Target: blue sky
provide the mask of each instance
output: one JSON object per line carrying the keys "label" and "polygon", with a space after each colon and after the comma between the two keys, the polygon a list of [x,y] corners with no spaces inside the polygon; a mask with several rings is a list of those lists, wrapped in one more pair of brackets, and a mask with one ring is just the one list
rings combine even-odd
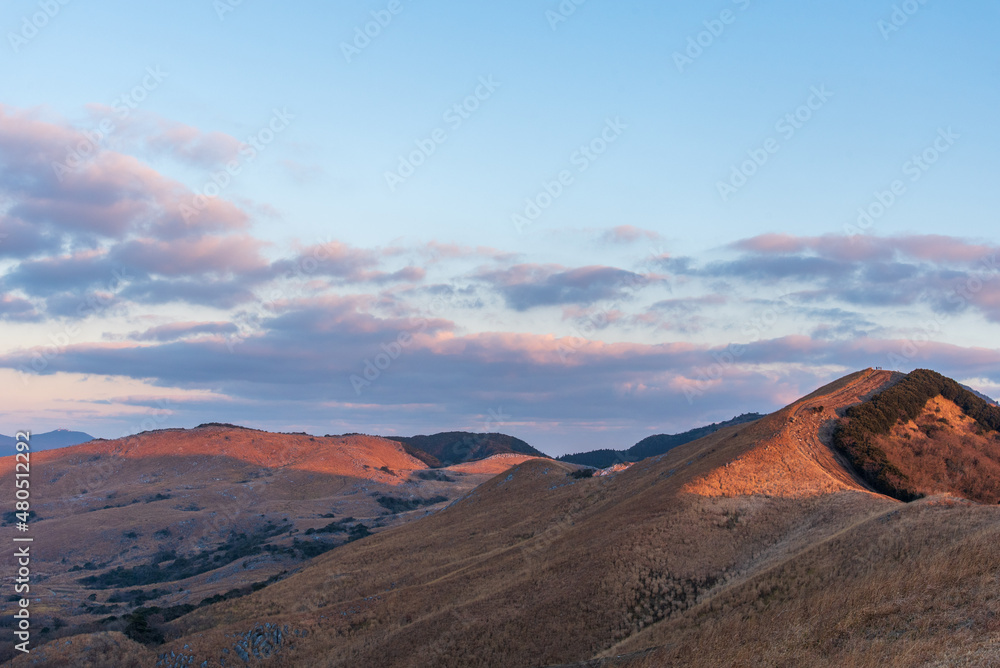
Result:
{"label": "blue sky", "polygon": [[[21,402],[0,420],[28,420],[33,428],[77,427],[114,437],[144,421],[179,427],[216,419],[287,431],[399,433],[492,426],[554,453],[585,447],[625,447],[650,432],[685,429],[747,410],[769,410],[857,366],[930,366],[998,394],[1000,291],[989,259],[998,244],[996,169],[1000,7],[987,2],[719,2],[678,7],[653,2],[345,3],[179,2],[163,5],[10,2],[2,18],[0,182],[2,365]],[[115,122],[84,166],[58,181],[50,170],[106,118]],[[351,379],[404,331],[415,340],[361,392]],[[192,220],[175,216],[235,159],[239,169]],[[419,166],[391,188],[385,177],[424,145]],[[269,142],[250,159],[240,150],[263,131]],[[511,220],[532,210],[528,201],[545,204],[527,226]],[[125,119],[117,118],[115,104],[137,93]],[[859,208],[881,213],[858,229]],[[727,364],[731,343],[752,346]],[[74,308],[97,295],[102,308]],[[354,42],[367,25],[375,38]],[[510,419],[489,422],[500,407]],[[925,151],[934,163],[914,167]]]}

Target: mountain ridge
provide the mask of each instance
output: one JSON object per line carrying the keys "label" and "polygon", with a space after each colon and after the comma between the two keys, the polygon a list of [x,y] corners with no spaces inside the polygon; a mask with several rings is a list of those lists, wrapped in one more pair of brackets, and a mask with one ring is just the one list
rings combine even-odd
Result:
{"label": "mountain ridge", "polygon": [[[399,523],[325,552],[257,591],[178,614],[148,609],[130,613],[164,637],[165,643],[118,644],[136,656],[136,666],[214,665],[257,646],[261,665],[385,666],[586,665],[605,659],[627,667],[747,665],[897,665],[901,655],[923,665],[956,665],[962,656],[983,657],[980,666],[1000,657],[991,637],[999,608],[993,595],[1000,570],[1000,506],[976,503],[947,492],[905,503],[877,491],[834,444],[834,430],[855,409],[896,388],[907,389],[904,374],[867,369],[840,378],[762,418],[723,428],[606,476],[579,478],[576,464],[530,457],[406,523]],[[36,649],[30,657],[41,665],[65,665],[69,652],[111,641],[107,636],[81,635],[71,643],[55,642]],[[934,424],[965,434],[970,423],[928,404]],[[460,476],[461,465],[417,471],[431,477]],[[109,632],[136,630],[119,619],[100,628]],[[274,484],[294,469],[276,469]],[[492,462],[523,455],[494,455]],[[36,665],[19,658],[13,665]]]}
{"label": "mountain ridge", "polygon": [[519,454],[548,459],[550,457],[522,440],[512,436],[500,433],[481,433],[457,431],[407,437],[393,436],[385,437],[426,453],[441,466],[449,466],[475,460],[480,460],[501,454]]}
{"label": "mountain ridge", "polygon": [[604,469],[619,463],[636,462],[646,458],[664,454],[673,448],[698,439],[726,427],[754,421],[765,416],[759,413],[745,413],[727,421],[707,425],[676,434],[664,434],[652,435],[644,438],[626,450],[602,449],[560,456],[557,460],[595,468]]}
{"label": "mountain ridge", "polygon": [[[41,433],[32,433],[30,441],[33,451],[47,450],[74,446],[94,440],[93,436],[82,432],[65,429],[58,429],[49,432]],[[16,437],[0,435],[0,452],[4,452],[9,448],[13,449],[16,443]]]}

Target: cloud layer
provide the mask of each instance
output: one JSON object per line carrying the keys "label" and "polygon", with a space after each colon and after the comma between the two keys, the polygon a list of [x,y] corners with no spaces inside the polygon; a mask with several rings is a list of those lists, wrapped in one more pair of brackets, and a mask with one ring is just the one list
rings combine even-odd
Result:
{"label": "cloud layer", "polygon": [[[335,239],[280,248],[252,236],[249,210],[222,198],[209,198],[198,216],[184,216],[180,206],[196,195],[190,187],[151,168],[140,157],[154,153],[201,166],[217,164],[241,148],[232,137],[155,119],[124,129],[113,149],[93,145],[86,159],[68,170],[54,167],[87,144],[85,133],[39,111],[0,107],[0,322],[14,334],[0,351],[0,368],[11,369],[23,385],[70,378],[86,394],[86,378],[101,379],[100,420],[134,420],[135,400],[107,397],[108,379],[120,378],[177,396],[207,398],[176,404],[174,419],[181,426],[208,420],[239,422],[271,428],[407,433],[483,426],[484,416],[503,414],[508,423],[489,427],[518,434],[553,452],[603,446],[624,447],[653,431],[681,430],[750,410],[771,410],[846,372],[873,365],[908,370],[922,365],[993,388],[1000,384],[1000,353],[987,336],[1000,319],[997,247],[981,241],[944,236],[798,236],[770,234],[735,241],[706,259],[658,253],[651,264],[641,245],[663,241],[657,233],[623,225],[600,233],[601,242],[624,253],[634,246],[636,262],[561,264],[501,249],[461,247],[441,240],[362,249]],[[53,405],[43,405],[37,415],[52,415]]]}

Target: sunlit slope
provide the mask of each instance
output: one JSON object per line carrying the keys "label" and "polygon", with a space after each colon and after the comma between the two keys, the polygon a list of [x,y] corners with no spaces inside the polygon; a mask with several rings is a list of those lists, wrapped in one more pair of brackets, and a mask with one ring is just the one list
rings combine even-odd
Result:
{"label": "sunlit slope", "polygon": [[[138,605],[167,608],[198,604],[215,596],[244,590],[297,570],[317,554],[369,533],[387,530],[440,509],[515,462],[500,458],[475,469],[431,471],[394,441],[358,435],[321,438],[298,434],[276,434],[215,424],[191,430],[161,430],[114,441],[97,441],[61,449],[31,454],[32,554],[35,629],[50,628],[46,634],[35,633],[35,642],[79,630],[124,631],[128,617]],[[13,543],[0,546],[3,582],[12,581]],[[14,457],[0,459],[0,474],[11,477]],[[13,515],[2,520],[13,530]]]}
{"label": "sunlit slope", "polygon": [[[35,465],[44,467],[52,463],[85,467],[104,458],[112,460],[117,468],[128,473],[141,469],[147,476],[182,475],[185,470],[166,468],[172,458],[184,458],[189,465],[213,466],[213,462],[234,461],[261,468],[321,473],[370,478],[373,471],[385,466],[395,470],[411,470],[427,468],[425,464],[407,454],[399,443],[382,438],[357,435],[338,437],[315,437],[302,434],[278,434],[248,429],[223,426],[206,426],[195,429],[169,429],[150,432],[115,440],[96,440],[72,447],[35,453],[33,457]],[[13,468],[13,458],[0,458],[0,474],[4,474]],[[155,460],[161,460],[164,468],[157,468]],[[65,491],[57,487],[49,487],[55,493]]]}
{"label": "sunlit slope", "polygon": [[839,411],[862,400],[898,379],[902,375],[887,371],[866,370],[835,382],[796,402],[768,418],[771,423],[777,422],[772,433],[757,440],[753,447],[727,464],[692,483],[684,490],[708,496],[741,496],[759,494],[774,496],[800,497],[841,491],[866,489],[843,459],[831,447],[831,434]]}
{"label": "sunlit slope", "polygon": [[[820,432],[836,410],[892,381],[892,374],[865,371],[835,383],[805,400],[755,422],[726,429],[607,478],[578,479],[571,476],[574,466],[534,459],[496,477],[437,514],[350,545],[322,557],[300,573],[247,598],[198,611],[173,623],[180,638],[167,645],[190,644],[195,658],[217,656],[231,634],[262,620],[307,632],[282,649],[286,661],[320,665],[527,665],[586,659],[664,619],[683,613],[725,586],[736,583],[867,517],[897,505],[857,484],[831,454],[824,460]],[[782,491],[802,482],[807,492],[772,494],[766,488],[722,495],[702,494],[699,488],[759,450],[770,453],[778,446],[788,451],[770,467],[757,463],[758,476],[790,477],[777,487]],[[794,435],[811,427],[816,452],[800,449]],[[813,467],[793,478],[786,459],[798,455]],[[217,624],[215,631],[195,634]]]}
{"label": "sunlit slope", "polygon": [[[150,660],[217,664],[249,641],[264,643],[259,665],[318,666],[544,666],[623,656],[617,666],[805,665],[995,665],[999,605],[998,508],[940,494],[907,505],[871,490],[830,443],[833,427],[845,410],[900,382],[902,375],[867,369],[839,380],[756,422],[729,427],[610,476],[585,478],[570,464],[533,458],[495,476],[440,511],[323,554],[291,576],[246,597],[205,607],[165,625],[167,643],[148,649]],[[949,405],[936,400],[912,424],[902,423],[893,437],[941,424],[964,438],[980,434]],[[927,457],[932,444],[919,441]],[[459,466],[443,472],[460,476]]]}

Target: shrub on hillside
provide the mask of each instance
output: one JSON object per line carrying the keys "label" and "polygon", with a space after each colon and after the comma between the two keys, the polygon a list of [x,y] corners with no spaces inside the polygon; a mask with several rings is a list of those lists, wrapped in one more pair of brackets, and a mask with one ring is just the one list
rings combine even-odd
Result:
{"label": "shrub on hillside", "polygon": [[212,570],[240,559],[260,553],[266,540],[284,531],[282,527],[269,523],[252,534],[238,533],[231,534],[225,543],[218,546],[213,550],[207,550],[187,557],[178,555],[173,551],[161,551],[154,556],[148,564],[127,568],[120,566],[100,574],[81,578],[77,581],[90,589],[119,588],[131,588],[185,579]]}
{"label": "shrub on hillside", "polygon": [[435,470],[428,470],[424,471],[419,471],[415,474],[419,479],[427,481],[450,482],[454,482],[454,479],[443,472]]}
{"label": "shrub on hillside", "polygon": [[145,608],[139,608],[126,617],[127,622],[124,631],[126,636],[135,641],[145,645],[158,645],[164,643],[164,636],[162,632],[149,622],[150,611]]}
{"label": "shrub on hillside", "polygon": [[[834,429],[833,444],[844,454],[866,482],[877,491],[904,501],[910,501],[923,496],[909,475],[899,468],[897,457],[894,462],[879,443],[879,437],[887,436],[895,425],[916,419],[924,409],[930,399],[940,396],[954,403],[984,430],[993,431],[1000,429],[1000,407],[991,405],[954,381],[930,370],[918,369],[898,383],[863,403],[850,407]],[[921,426],[925,434],[929,438],[943,427],[936,423]]]}
{"label": "shrub on hillside", "polygon": [[385,508],[394,514],[414,510],[427,505],[432,505],[448,500],[447,497],[438,495],[427,499],[420,499],[418,498],[406,499],[381,495],[376,497],[376,501]]}

